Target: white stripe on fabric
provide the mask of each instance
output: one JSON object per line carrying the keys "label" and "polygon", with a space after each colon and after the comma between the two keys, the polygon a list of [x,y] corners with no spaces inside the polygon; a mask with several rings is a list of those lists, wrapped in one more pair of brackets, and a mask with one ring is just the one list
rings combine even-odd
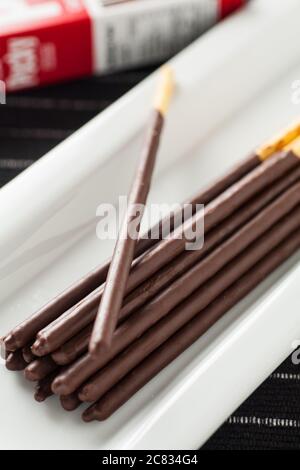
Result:
{"label": "white stripe on fabric", "polygon": [[36,160],[24,159],[10,159],[6,158],[4,159],[0,159],[0,169],[16,170],[20,170],[25,169],[31,165]]}
{"label": "white stripe on fabric", "polygon": [[270,378],[274,379],[287,380],[296,380],[296,381],[300,380],[300,374],[284,373],[274,373],[270,375]]}
{"label": "white stripe on fabric", "polygon": [[252,416],[247,417],[245,416],[237,417],[232,415],[227,421],[228,424],[249,425],[253,425],[269,427],[273,427],[296,428],[300,428],[300,421],[296,420],[287,419],[281,418],[273,418],[269,417],[263,418]]}

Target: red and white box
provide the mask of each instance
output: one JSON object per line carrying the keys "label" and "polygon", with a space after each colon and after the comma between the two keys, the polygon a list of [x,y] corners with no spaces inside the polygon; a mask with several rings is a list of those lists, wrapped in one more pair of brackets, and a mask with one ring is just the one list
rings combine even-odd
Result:
{"label": "red and white box", "polygon": [[63,80],[94,74],[101,74],[163,61],[173,55],[195,39],[221,19],[245,4],[248,0],[0,0],[0,79],[6,83],[7,92],[57,82]]}

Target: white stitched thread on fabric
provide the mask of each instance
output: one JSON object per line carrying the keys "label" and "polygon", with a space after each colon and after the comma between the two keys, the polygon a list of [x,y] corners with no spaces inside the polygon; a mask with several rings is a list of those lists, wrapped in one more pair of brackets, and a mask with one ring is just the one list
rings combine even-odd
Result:
{"label": "white stitched thread on fabric", "polygon": [[17,170],[21,169],[25,169],[31,165],[34,161],[35,160],[25,159],[9,159],[5,158],[7,159],[0,159],[0,169]]}
{"label": "white stitched thread on fabric", "polygon": [[93,111],[97,112],[112,103],[110,100],[103,100],[99,101],[89,100],[78,100],[58,99],[46,98],[24,97],[9,97],[7,104],[8,107],[23,109],[40,110],[62,110],[85,111]]}
{"label": "white stitched thread on fabric", "polygon": [[242,417],[231,416],[227,421],[228,424],[251,425],[272,427],[299,428],[300,428],[300,421],[288,419],[276,418],[271,418],[269,417],[265,418],[261,418],[253,416],[246,417],[240,416]]}
{"label": "white stitched thread on fabric", "polygon": [[300,374],[284,373],[274,373],[270,375],[270,378],[274,379],[287,380],[300,380]]}
{"label": "white stitched thread on fabric", "polygon": [[61,140],[69,136],[72,132],[72,130],[52,129],[42,128],[36,129],[22,128],[2,128],[0,131],[0,136],[5,137],[31,139],[38,139]]}

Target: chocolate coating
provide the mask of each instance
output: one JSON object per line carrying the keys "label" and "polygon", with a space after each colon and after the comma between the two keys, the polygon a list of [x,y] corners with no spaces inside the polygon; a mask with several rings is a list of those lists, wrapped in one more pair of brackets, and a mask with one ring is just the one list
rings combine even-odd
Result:
{"label": "chocolate coating", "polygon": [[[138,165],[132,186],[130,191],[128,208],[121,226],[120,231],[115,247],[100,303],[89,345],[90,353],[96,355],[100,353],[102,348],[106,349],[110,346],[117,323],[125,292],[127,282],[134,255],[137,239],[131,236],[130,228],[137,217],[136,212],[137,205],[145,205],[149,192],[162,130],[164,122],[164,118],[162,114],[155,110],[151,119],[150,131]],[[140,221],[135,231],[140,232]]]}
{"label": "chocolate coating", "polygon": [[[178,304],[213,276],[235,257],[261,236],[298,204],[300,199],[300,183],[297,183],[285,193],[274,201],[234,235],[222,244],[203,260],[198,263],[145,306],[132,315],[115,331],[112,345],[109,351],[102,353],[101,357],[95,359],[87,354],[74,363],[55,379],[53,383],[53,392],[59,394],[68,394],[73,392],[93,374],[124,349],[133,341],[166,315]],[[204,304],[202,308],[206,307],[215,297],[209,297],[209,292],[205,291],[202,300]],[[213,291],[210,295],[216,295]]]}
{"label": "chocolate coating", "polygon": [[60,396],[60,402],[63,409],[67,411],[73,411],[79,407],[82,403],[78,397],[76,392],[72,394],[64,396]]}
{"label": "chocolate coating", "polygon": [[51,355],[52,359],[59,365],[67,365],[69,364],[87,350],[93,327],[92,323],[80,332],[63,345]]}
{"label": "chocolate coating", "polygon": [[289,243],[283,242],[258,263],[247,273],[221,295],[208,307],[204,310],[150,355],[134,369],[129,374],[107,393],[96,403],[91,406],[83,413],[82,417],[84,421],[89,422],[95,420],[103,421],[109,417],[155,376],[190,346],[214,324],[221,317],[248,294],[273,271],[296,251],[300,246],[300,233],[299,228],[289,237]]}
{"label": "chocolate coating", "polygon": [[26,379],[30,381],[38,381],[43,379],[53,372],[57,369],[57,365],[50,356],[46,356],[41,358],[36,359],[28,365],[27,363],[24,373]]}
{"label": "chocolate coating", "polygon": [[19,371],[24,370],[27,365],[27,364],[24,360],[22,353],[19,349],[18,351],[11,352],[7,355],[6,362],[6,368],[11,371]]}
{"label": "chocolate coating", "polygon": [[[77,281],[15,328],[5,337],[5,345],[8,350],[12,351],[24,346],[33,339],[38,332],[65,312],[83,299],[92,292],[105,281],[111,260],[108,260]],[[192,205],[195,213],[197,204],[206,204],[210,202],[237,181],[252,170],[261,163],[260,159],[255,155],[251,155],[231,169],[226,174],[185,202]],[[157,233],[158,238],[161,238],[163,233],[166,234],[165,223],[169,224],[172,231],[176,225],[176,221],[180,220],[179,216],[182,211],[178,210],[171,219],[167,217],[150,229],[148,233]],[[153,246],[158,243],[158,239],[149,236],[138,241],[136,252],[136,258]],[[81,326],[78,330],[70,336],[72,336],[81,330]]]}
{"label": "chocolate coating", "polygon": [[186,300],[178,305],[173,311],[151,328],[111,362],[94,376],[80,389],[79,396],[82,401],[94,402],[100,398],[122,378],[141,362],[145,358],[194,317],[199,312],[204,298],[208,295],[212,297],[224,287],[224,278],[226,284],[235,282],[268,252],[277,246],[289,236],[289,234],[300,227],[300,206],[299,206],[282,219],[265,234],[251,245],[248,249],[236,258]]}
{"label": "chocolate coating", "polygon": [[34,396],[34,397],[37,402],[41,402],[45,401],[48,397],[52,396],[53,394],[51,387],[52,383],[58,372],[58,370],[56,370],[46,377],[38,382],[36,386],[36,390]]}
{"label": "chocolate coating", "polygon": [[31,345],[26,345],[28,346],[23,347],[22,350],[23,357],[26,363],[30,363],[37,358],[36,357],[32,352],[31,349]]}
{"label": "chocolate coating", "polygon": [[[300,160],[291,153],[281,153],[274,156],[256,168],[206,206],[204,213],[205,235],[211,230],[241,207],[259,192],[267,186],[278,181],[281,177],[299,166]],[[32,351],[37,355],[44,355],[52,352],[90,323],[95,318],[97,307],[103,292],[103,285],[67,313],[62,320],[53,326],[39,332]],[[186,240],[185,234],[187,229],[194,230],[204,215],[196,213],[193,218],[188,221],[184,228],[181,226],[176,229],[173,237],[160,241],[154,248],[143,255],[132,269],[128,279],[126,293],[130,292],[185,250]]]}
{"label": "chocolate coating", "polygon": [[[214,229],[207,236],[203,248],[199,250],[185,252],[176,258],[164,268],[142,284],[125,298],[120,314],[122,321],[152,298],[160,291],[167,286],[188,269],[198,260],[203,258],[208,253],[256,214],[276,197],[300,178],[300,165],[278,181],[277,185],[272,185],[256,196],[248,203]],[[59,364],[64,365],[69,364],[86,351],[87,349],[92,329],[92,323],[64,344],[56,351],[52,354],[52,358]]]}

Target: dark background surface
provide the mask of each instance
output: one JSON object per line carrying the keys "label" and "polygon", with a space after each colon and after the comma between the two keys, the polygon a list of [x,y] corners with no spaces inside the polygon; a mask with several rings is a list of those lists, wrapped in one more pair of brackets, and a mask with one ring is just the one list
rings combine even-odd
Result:
{"label": "dark background surface", "polygon": [[[32,90],[8,96],[7,104],[0,107],[0,187],[5,184],[90,119],[144,78],[152,70],[148,69],[104,77],[96,77],[36,90]],[[290,358],[264,382],[261,386],[212,437],[203,448],[212,450],[239,450],[300,449],[300,367],[294,366]]]}

